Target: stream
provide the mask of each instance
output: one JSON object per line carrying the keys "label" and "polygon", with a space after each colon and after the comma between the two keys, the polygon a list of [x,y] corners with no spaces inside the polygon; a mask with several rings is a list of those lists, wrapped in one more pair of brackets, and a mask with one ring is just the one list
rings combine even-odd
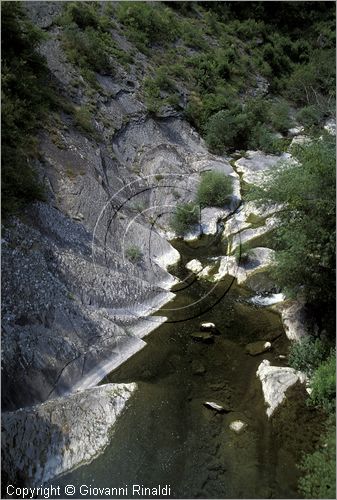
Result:
{"label": "stream", "polygon": [[[305,406],[305,388],[295,386],[285,404],[268,421],[260,382],[256,377],[256,369],[263,359],[269,359],[272,364],[283,365],[278,356],[287,353],[289,343],[284,333],[280,318],[271,308],[257,306],[249,302],[254,293],[240,286],[229,276],[215,287],[213,283],[196,280],[185,268],[185,263],[196,257],[204,264],[210,257],[222,254],[219,245],[202,239],[192,246],[180,241],[173,244],[181,254],[181,261],[169,271],[182,280],[173,290],[176,294],[176,298],[156,313],[167,316],[168,320],[146,338],[147,346],[109,375],[103,382],[137,382],[138,388],[114,428],[110,443],[93,461],[52,481],[52,485],[74,484],[78,492],[81,485],[103,488],[128,487],[127,494],[116,495],[111,498],[152,498],[151,495],[132,495],[132,485],[138,484],[150,487],[170,485],[170,498],[298,498],[297,483],[299,472],[296,466],[301,453],[320,431],[317,416]],[[204,320],[214,322],[220,331],[212,344],[197,342],[190,337]],[[254,357],[246,354],[245,345],[256,340],[272,340],[272,351]],[[221,414],[204,407],[204,401],[213,401],[230,409],[228,413]],[[228,428],[231,422],[239,419],[246,423],[246,428],[239,433]],[[94,498],[92,492],[83,489],[81,498]],[[97,498],[110,498],[102,494]]]}

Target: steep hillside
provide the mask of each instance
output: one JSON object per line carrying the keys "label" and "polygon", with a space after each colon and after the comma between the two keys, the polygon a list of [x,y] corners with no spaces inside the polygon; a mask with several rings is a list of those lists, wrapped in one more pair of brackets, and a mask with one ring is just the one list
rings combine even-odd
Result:
{"label": "steep hillside", "polygon": [[[170,290],[176,282],[167,267],[178,262],[181,255],[169,242],[179,235],[192,242],[202,234],[215,236],[223,230],[223,255],[207,269],[212,282],[230,274],[262,294],[287,290],[287,278],[276,285],[254,273],[269,266],[275,255],[267,235],[280,223],[274,213],[292,200],[283,193],[272,193],[276,206],[247,204],[247,192],[282,160],[303,160],[295,145],[332,139],[334,108],[334,13],[330,2],[281,2],[271,11],[270,2],[252,2],[248,11],[243,2],[26,2],[2,5],[3,43],[3,198],[4,223],[2,234],[3,268],[2,400],[8,437],[7,451],[13,448],[12,432],[19,437],[28,418],[32,437],[39,430],[34,418],[43,426],[54,411],[56,434],[50,439],[48,425],[42,440],[51,439],[54,452],[59,453],[58,429],[78,419],[72,410],[87,399],[93,402],[93,411],[85,404],[83,428],[95,433],[95,426],[87,425],[91,418],[101,421],[102,436],[92,447],[92,453],[67,457],[53,470],[29,471],[35,482],[43,481],[92,457],[106,441],[106,431],[115,421],[106,417],[114,407],[116,419],[136,385],[95,387],[107,374],[146,345],[143,338],[167,318],[150,315],[175,296]],[[286,327],[304,314],[302,309],[291,316],[288,302],[282,314]],[[5,471],[15,479],[18,457],[13,451]],[[222,204],[211,197],[218,183],[227,190]],[[331,279],[330,259],[326,265],[328,278],[318,285],[324,287]],[[325,324],[325,334],[330,340],[333,325]],[[324,304],[329,316],[333,293]],[[296,296],[308,284],[294,286]],[[310,322],[318,327],[317,310]],[[70,416],[61,415],[64,403]],[[294,203],[293,210],[308,208]],[[322,247],[313,245],[313,254]]]}

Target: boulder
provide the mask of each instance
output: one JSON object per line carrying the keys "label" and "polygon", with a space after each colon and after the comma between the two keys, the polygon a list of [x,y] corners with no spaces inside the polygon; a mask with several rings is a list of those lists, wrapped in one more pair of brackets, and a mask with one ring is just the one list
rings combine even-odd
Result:
{"label": "boulder", "polygon": [[185,267],[190,271],[196,274],[200,273],[203,269],[203,267],[200,261],[196,259],[193,259],[187,263]]}
{"label": "boulder", "polygon": [[214,342],[214,338],[212,334],[208,332],[196,332],[191,334],[191,337],[194,341],[203,343],[210,344]]}
{"label": "boulder", "polygon": [[240,420],[235,420],[237,421],[232,421],[229,426],[229,428],[233,431],[237,433],[239,433],[247,427],[247,424],[244,422]]}
{"label": "boulder", "polygon": [[230,410],[227,408],[214,402],[210,402],[206,401],[205,403],[204,401],[204,406],[218,413],[228,413]]}
{"label": "boulder", "polygon": [[217,329],[215,324],[211,322],[205,322],[200,324],[200,331],[203,332],[210,332],[215,333],[213,334],[219,333],[218,329]]}
{"label": "boulder", "polygon": [[268,341],[256,341],[258,342],[253,342],[248,344],[246,347],[246,351],[249,355],[254,356],[264,353],[270,350],[271,348],[271,343]]}
{"label": "boulder", "polygon": [[304,383],[306,380],[305,374],[289,367],[271,366],[269,360],[263,360],[259,366],[256,373],[262,384],[262,388],[265,401],[269,407],[266,410],[267,417],[270,417],[278,406],[283,402],[286,396],[285,394],[288,388],[298,382]]}
{"label": "boulder", "polygon": [[305,305],[302,301],[298,300],[289,300],[285,302],[275,305],[274,308],[280,313],[285,332],[289,340],[299,341],[308,335],[308,329],[307,324],[308,320]]}
{"label": "boulder", "polygon": [[279,162],[286,160],[290,158],[290,153],[284,153],[278,156],[276,155],[269,155],[265,154],[260,151],[246,151],[246,157],[243,157],[236,161],[235,166],[236,164],[237,171],[241,173],[244,181],[251,184],[259,185],[264,182],[265,175],[265,171],[278,167]]}

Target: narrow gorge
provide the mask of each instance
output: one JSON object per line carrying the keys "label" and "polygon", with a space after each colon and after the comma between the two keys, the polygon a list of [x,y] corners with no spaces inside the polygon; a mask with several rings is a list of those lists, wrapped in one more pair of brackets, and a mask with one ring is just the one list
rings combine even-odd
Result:
{"label": "narrow gorge", "polygon": [[[149,81],[164,55],[191,57],[190,68],[197,64],[193,58],[210,46],[221,57],[222,4],[235,2],[220,2],[212,24],[212,11],[193,1],[194,7],[173,7],[170,2],[20,2],[25,22],[44,33],[37,50],[45,62],[52,101],[47,111],[48,119],[37,128],[35,152],[30,158],[44,195],[6,212],[2,230],[2,460],[3,498],[23,498],[23,488],[54,487],[52,498],[304,498],[297,484],[302,475],[299,465],[304,455],[315,451],[324,432],[325,409],[308,405],[312,375],[289,362],[294,344],[301,345],[313,334],[328,339],[327,325],[323,334],[303,292],[292,294],[278,283],[272,271],[282,246],[275,236],[287,203],[259,200],[257,196],[272,176],[302,165],[301,151],[320,141],[334,141],[335,129],[333,111],[325,111],[318,125],[320,140],[298,117],[294,104],[289,107],[287,127],[268,131],[273,141],[280,141],[275,149],[250,141],[240,129],[236,143],[221,149],[211,134],[230,125],[215,126],[205,135],[194,114],[200,105],[189,76],[186,81],[176,76],[173,83],[164,82],[158,92]],[[180,22],[183,32],[162,49],[160,38],[144,39],[149,27],[137,28],[137,8],[152,9],[149,16],[163,16],[156,21],[171,23],[170,34]],[[257,102],[270,98],[267,108],[277,99],[269,77],[255,67],[237,96]],[[231,186],[221,203],[199,203],[201,187],[207,176]],[[230,41],[248,66],[248,42],[235,24],[238,35]],[[189,228],[179,231],[172,221],[184,207],[191,207]],[[159,488],[169,484],[170,490],[136,493],[131,485]],[[195,41],[185,38],[189,21],[202,41]],[[203,61],[197,76],[198,85],[210,78]],[[108,60],[106,69],[98,69],[102,49]],[[44,498],[44,493],[33,491],[33,498]],[[219,79],[230,80],[224,68]],[[13,14],[4,10],[3,23]],[[67,493],[67,485],[74,485],[73,495]],[[260,47],[256,34],[248,36]]]}

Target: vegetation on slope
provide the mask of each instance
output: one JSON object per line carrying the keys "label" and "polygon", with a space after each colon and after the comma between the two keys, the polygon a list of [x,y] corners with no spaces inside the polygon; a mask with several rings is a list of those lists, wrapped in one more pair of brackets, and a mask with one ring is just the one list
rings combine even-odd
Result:
{"label": "vegetation on slope", "polygon": [[273,269],[273,275],[276,282],[291,295],[304,297],[319,329],[318,333],[313,331],[309,338],[292,346],[289,361],[292,366],[307,373],[310,378],[311,393],[307,404],[322,408],[328,416],[325,433],[320,448],[304,459],[301,466],[304,473],[299,485],[304,495],[310,498],[335,498],[335,422],[336,360],[334,351],[335,333],[335,215],[335,141],[329,136],[325,136],[304,147],[299,147],[294,153],[299,163],[285,165],[271,175],[262,188],[255,188],[249,196],[262,202],[271,201],[283,204],[283,210],[279,212],[280,224],[276,231],[276,238],[280,248],[277,252],[276,264]]}
{"label": "vegetation on slope", "polygon": [[[236,149],[257,148],[274,154],[288,148],[287,129],[297,120],[310,135],[320,137],[323,121],[334,113],[335,83],[335,7],[333,2],[65,2],[62,16],[55,22],[60,28],[61,42],[67,58],[78,69],[89,95],[100,89],[97,74],[114,76],[118,64],[145,74],[140,88],[149,112],[158,115],[167,104],[179,110],[202,135],[213,152],[220,154]],[[283,203],[285,208],[280,214],[282,222],[277,234],[279,250],[274,274],[276,281],[292,295],[303,294],[319,322],[320,340],[315,337],[292,354],[294,364],[310,372],[312,379],[311,404],[322,406],[328,414],[334,414],[334,364],[331,350],[334,312],[335,198],[334,143],[326,137],[294,153],[301,165],[288,167],[277,172],[263,190],[255,193],[253,197]],[[55,102],[45,62],[36,50],[46,35],[28,21],[19,2],[3,2],[2,7],[2,141],[2,196],[4,213],[10,213],[29,201],[43,198],[43,191],[32,166],[37,155],[36,134]],[[333,423],[330,419],[321,449],[306,458],[303,464],[305,474],[300,484],[305,496],[335,498],[332,470],[334,453]],[[192,205],[178,207],[173,223],[181,234],[200,217],[198,210]],[[84,107],[74,112],[74,124],[91,136],[94,132],[91,107]],[[199,194],[205,204],[220,204],[206,176]],[[116,33],[127,37],[135,48],[127,51],[117,42]],[[146,64],[139,68],[139,60],[134,60],[137,50],[146,55]],[[127,258],[138,259],[135,250],[130,250]]]}
{"label": "vegetation on slope", "polygon": [[43,59],[35,50],[44,38],[44,33],[28,21],[23,13],[21,5],[17,2],[4,2],[1,7],[2,21],[2,173],[2,209],[5,214],[19,208],[25,202],[36,199],[42,199],[43,191],[33,167],[33,161],[38,154],[35,136],[41,120],[43,120],[50,106],[50,101],[48,73]]}

